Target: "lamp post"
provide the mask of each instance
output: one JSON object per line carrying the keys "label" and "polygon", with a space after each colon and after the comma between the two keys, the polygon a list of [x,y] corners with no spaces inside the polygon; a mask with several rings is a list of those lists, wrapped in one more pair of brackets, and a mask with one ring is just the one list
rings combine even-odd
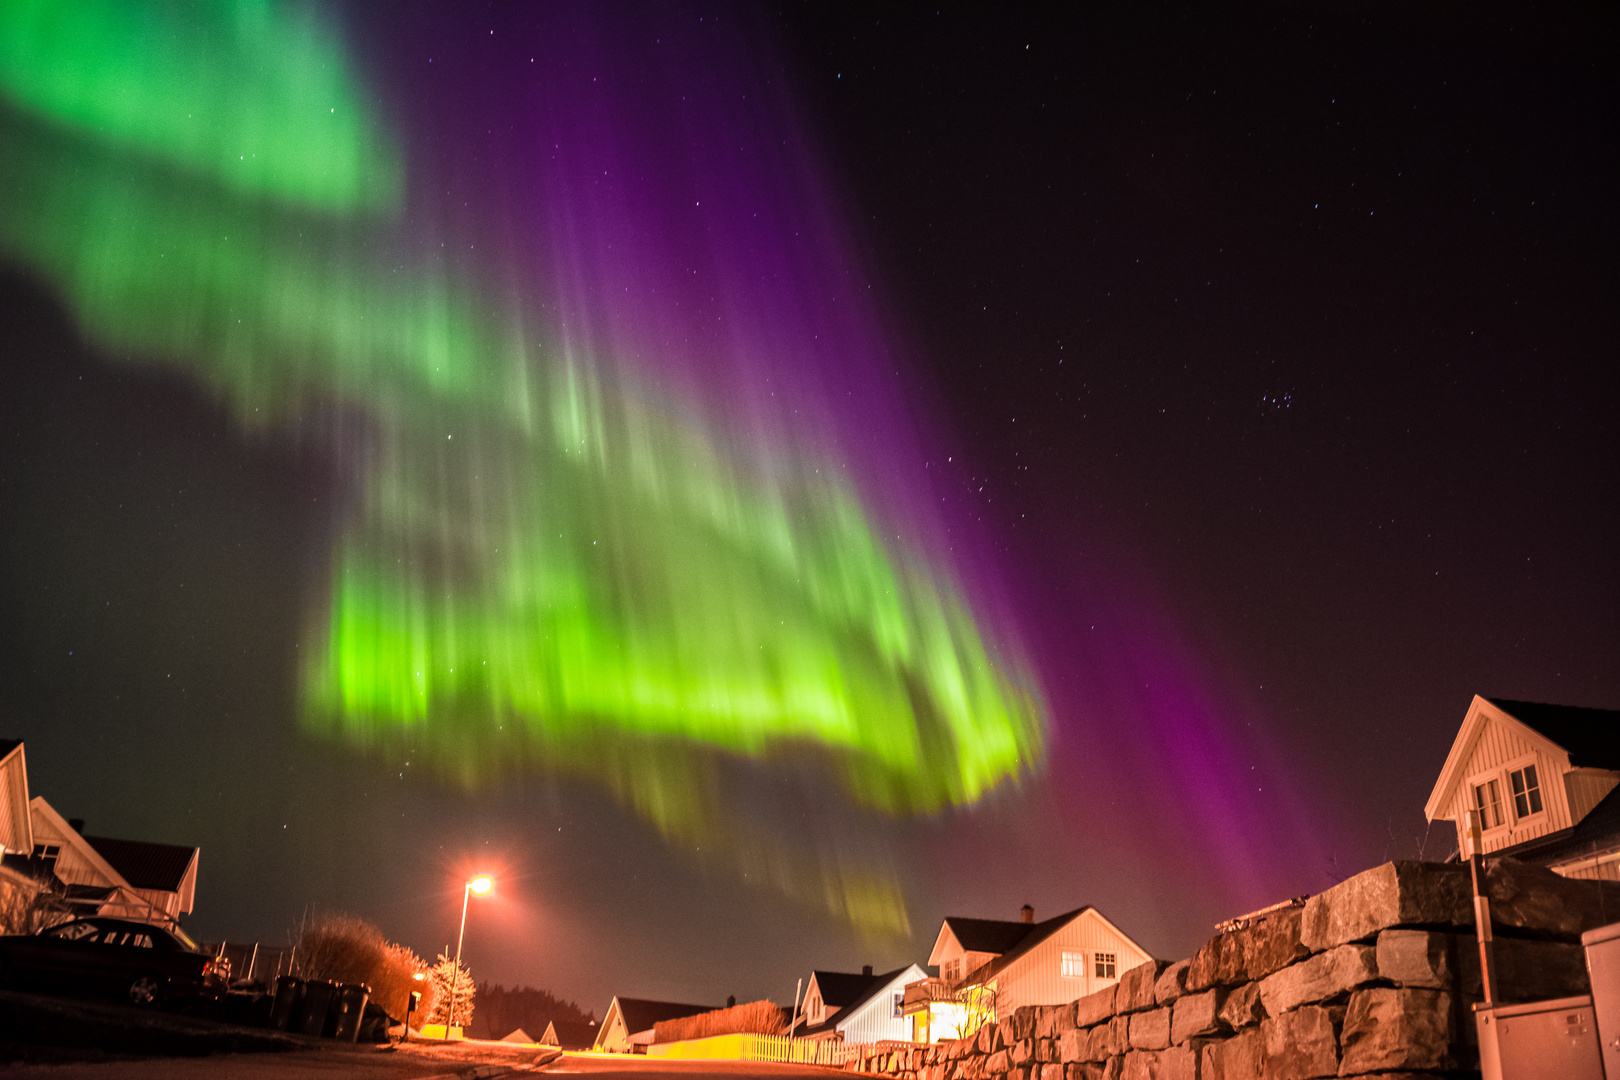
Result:
{"label": "lamp post", "polygon": [[459,980],[461,972],[461,958],[468,904],[472,894],[487,895],[493,889],[493,880],[490,876],[481,874],[473,877],[465,883],[463,909],[458,937],[452,988],[451,1006],[447,1020],[447,1027],[452,1026],[455,1016],[455,1009],[459,996]]}

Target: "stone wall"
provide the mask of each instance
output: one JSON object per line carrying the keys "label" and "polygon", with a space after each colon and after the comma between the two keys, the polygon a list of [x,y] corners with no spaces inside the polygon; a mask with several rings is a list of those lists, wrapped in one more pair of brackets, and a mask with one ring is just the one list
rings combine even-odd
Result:
{"label": "stone wall", "polygon": [[[1479,1075],[1472,1003],[1482,999],[1468,868],[1464,865],[1397,862],[1370,869],[1294,907],[1207,942],[1193,957],[1173,964],[1157,960],[1127,972],[1116,986],[1066,1005],[1024,1007],[968,1038],[925,1047],[891,1048],[851,1063],[851,1069],[917,1080],[1299,1080],[1377,1075],[1383,1080]],[[1491,902],[1501,1000],[1530,1001],[1589,992],[1579,934],[1620,919],[1620,884],[1567,880],[1537,867],[1502,859],[1488,864],[1486,889]]]}

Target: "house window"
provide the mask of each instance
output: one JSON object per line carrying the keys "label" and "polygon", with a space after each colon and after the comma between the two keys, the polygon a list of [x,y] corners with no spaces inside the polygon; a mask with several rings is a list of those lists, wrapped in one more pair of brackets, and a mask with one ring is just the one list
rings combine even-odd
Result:
{"label": "house window", "polygon": [[34,844],[32,851],[32,857],[43,861],[46,868],[54,870],[55,865],[58,860],[60,852],[60,845],[52,844]]}
{"label": "house window", "polygon": [[1503,819],[1498,782],[1493,779],[1474,786],[1475,806],[1479,813],[1482,829],[1487,830],[1502,826]]}
{"label": "house window", "polygon": [[892,995],[893,1003],[893,1010],[892,1015],[897,1018],[903,1016],[904,996],[904,991],[897,992]]}
{"label": "house window", "polygon": [[823,1003],[819,996],[814,996],[808,1001],[806,1011],[810,1019],[810,1023],[818,1023],[822,1022],[824,1018]]}
{"label": "house window", "polygon": [[1085,978],[1084,954],[1080,952],[1064,950],[1061,955],[1061,976],[1065,978]]}
{"label": "house window", "polygon": [[959,959],[948,961],[944,967],[944,977],[946,981],[954,983],[960,978],[961,974],[960,968],[962,961]]}
{"label": "house window", "polygon": [[1509,773],[1510,784],[1512,789],[1516,816],[1521,819],[1541,812],[1543,808],[1542,798],[1535,766],[1531,764]]}
{"label": "house window", "polygon": [[1095,977],[1102,979],[1116,979],[1116,953],[1094,953],[1094,967]]}

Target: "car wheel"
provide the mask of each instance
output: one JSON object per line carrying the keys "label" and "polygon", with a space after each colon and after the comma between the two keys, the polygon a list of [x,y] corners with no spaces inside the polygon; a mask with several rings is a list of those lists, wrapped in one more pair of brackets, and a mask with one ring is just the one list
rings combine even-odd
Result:
{"label": "car wheel", "polygon": [[130,1003],[138,1007],[155,1007],[162,1003],[165,993],[165,981],[159,976],[149,973],[139,973],[131,980],[126,994]]}

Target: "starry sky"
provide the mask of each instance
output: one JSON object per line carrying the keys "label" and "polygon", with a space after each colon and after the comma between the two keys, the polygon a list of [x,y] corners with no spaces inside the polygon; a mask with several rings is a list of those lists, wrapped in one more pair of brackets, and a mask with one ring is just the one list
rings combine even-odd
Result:
{"label": "starry sky", "polygon": [[[383,241],[405,266],[437,241],[467,248],[437,259],[553,337],[570,324],[633,374],[725,419],[733,451],[844,461],[872,521],[903,522],[905,563],[947,568],[1011,684],[1030,680],[1040,745],[985,796],[908,809],[877,805],[813,744],[759,755],[727,746],[691,764],[718,797],[705,824],[672,826],[638,801],[636,768],[610,776],[497,750],[435,769],[451,750],[344,737],[306,722],[309,620],[363,502],[356,465],[384,438],[343,410],[257,424],[218,379],[97,335],[71,291],[14,243],[0,270],[0,735],[26,739],[32,791],[97,833],[202,847],[195,936],[283,943],[307,910],[350,910],[426,956],[454,942],[462,880],[487,870],[499,885],[470,912],[465,954],[478,980],[539,985],[602,1015],[612,994],[704,1002],[791,997],[807,971],[924,962],[941,916],[1042,917],[1090,902],[1159,957],[1187,956],[1222,919],[1327,885],[1388,858],[1446,857],[1454,839],[1421,809],[1472,694],[1620,708],[1616,494],[1614,24],[1600,14],[1523,8],[1236,5],[1042,17],[831,4],[754,10],[658,4],[615,11],[411,4],[385,26],[355,8],[337,21],[364,93],[403,161],[402,227]],[[892,884],[900,921],[861,919],[827,890],[857,869]],[[7,113],[7,139],[49,139]],[[752,848],[714,821],[750,823]]]}

